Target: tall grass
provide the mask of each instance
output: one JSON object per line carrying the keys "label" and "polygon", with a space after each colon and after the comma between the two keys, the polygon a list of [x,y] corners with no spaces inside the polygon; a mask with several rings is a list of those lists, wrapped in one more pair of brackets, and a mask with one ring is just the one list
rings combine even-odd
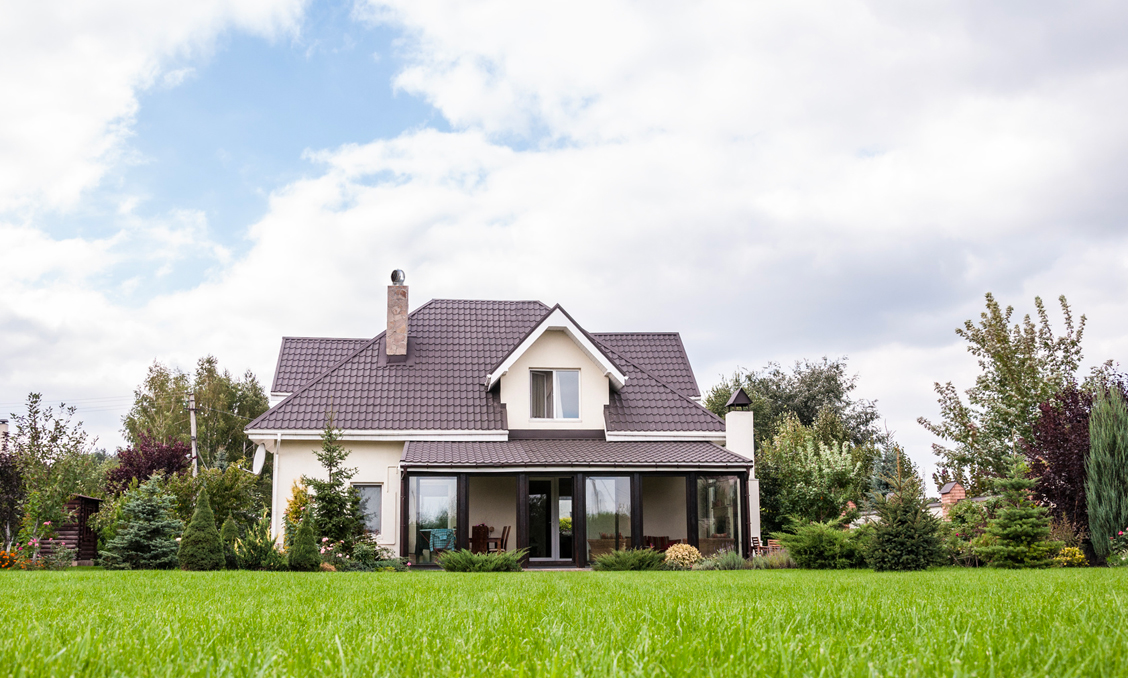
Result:
{"label": "tall grass", "polygon": [[2,572],[0,580],[0,670],[10,676],[656,676],[1128,676],[1128,650],[1123,623],[1128,599],[1128,571],[1090,568],[1016,572],[979,569],[952,569],[900,574],[862,571],[598,572],[527,572],[518,576],[417,572],[408,574],[228,572]]}

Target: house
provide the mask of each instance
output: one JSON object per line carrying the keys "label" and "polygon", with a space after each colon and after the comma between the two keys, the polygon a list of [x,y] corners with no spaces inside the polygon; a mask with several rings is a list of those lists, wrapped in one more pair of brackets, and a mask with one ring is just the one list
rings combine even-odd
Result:
{"label": "house", "polygon": [[759,539],[759,490],[754,471],[752,411],[732,411],[722,420],[699,404],[701,394],[678,333],[588,332],[562,308],[535,301],[432,300],[408,313],[408,289],[398,271],[388,289],[387,330],[370,339],[283,338],[272,387],[272,407],[246,427],[247,435],[273,453],[273,533],[280,535],[282,515],[296,479],[322,472],[314,453],[330,416],[350,454],[346,465],[358,469],[352,482],[363,496],[369,528],[387,545],[416,564],[429,564],[437,551],[488,543],[504,549],[528,548],[532,564],[586,566],[593,557],[613,549],[688,542],[706,554],[735,548],[748,555],[751,538]]}

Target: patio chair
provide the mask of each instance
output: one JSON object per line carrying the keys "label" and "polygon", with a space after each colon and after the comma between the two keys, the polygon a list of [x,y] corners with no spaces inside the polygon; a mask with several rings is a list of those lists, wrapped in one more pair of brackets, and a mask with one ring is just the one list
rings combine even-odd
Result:
{"label": "patio chair", "polygon": [[507,546],[509,535],[511,530],[511,526],[503,526],[501,536],[497,547],[491,550],[491,552],[502,552],[507,550]]}
{"label": "patio chair", "polygon": [[761,544],[759,537],[751,537],[750,541],[751,551],[753,555],[759,555],[763,552],[764,548]]}
{"label": "patio chair", "polygon": [[455,548],[455,534],[453,529],[431,529],[429,548],[432,560],[442,552]]}

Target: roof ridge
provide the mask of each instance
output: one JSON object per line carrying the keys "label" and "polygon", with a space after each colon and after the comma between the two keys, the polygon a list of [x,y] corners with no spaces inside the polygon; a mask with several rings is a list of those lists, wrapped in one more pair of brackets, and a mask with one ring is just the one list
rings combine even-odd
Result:
{"label": "roof ridge", "polygon": [[660,385],[692,405],[700,409],[723,424],[725,423],[723,419],[691,398],[683,394],[676,389],[672,387],[664,381],[633,361],[608,347],[604,347],[604,349],[613,353],[619,358],[630,364]]}
{"label": "roof ridge", "polygon": [[592,342],[595,346],[614,367],[621,371],[621,368],[608,353],[608,349],[572,317],[561,304],[557,303],[546,311],[530,328],[487,372],[487,384],[491,375],[513,355],[513,353],[558,309],[586,338]]}
{"label": "roof ridge", "polygon": [[[280,407],[304,392],[319,382],[331,373],[379,341],[386,334],[386,330],[360,346],[351,353],[331,366],[286,397],[276,405],[268,409],[245,426],[244,430],[254,427],[261,420],[276,411]],[[408,314],[408,319],[437,301],[433,298]]]}
{"label": "roof ridge", "polygon": [[341,341],[367,341],[370,339],[366,337],[352,337],[304,336],[283,336],[282,340],[318,340]]}

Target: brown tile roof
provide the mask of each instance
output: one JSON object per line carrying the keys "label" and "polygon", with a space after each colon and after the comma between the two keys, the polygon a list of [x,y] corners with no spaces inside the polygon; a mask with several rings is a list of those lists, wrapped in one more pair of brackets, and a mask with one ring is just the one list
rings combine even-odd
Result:
{"label": "brown tile roof", "polygon": [[566,465],[599,466],[642,465],[685,466],[722,464],[745,467],[751,462],[711,442],[614,442],[586,440],[525,440],[498,442],[412,441],[406,442],[401,461],[406,466],[545,466]]}
{"label": "brown tile roof", "polygon": [[[552,309],[537,301],[432,300],[409,315],[409,346],[407,363],[388,363],[384,354],[383,333],[370,340],[353,340],[285,339],[273,390],[287,393],[281,386],[294,389],[292,394],[246,427],[259,430],[318,430],[324,428],[328,411],[334,411],[336,428],[348,430],[505,430],[508,424],[496,389],[488,393],[484,388],[485,377]],[[605,416],[608,431],[724,431],[724,422],[689,398],[698,390],[677,334],[614,333],[589,335],[628,376],[627,384],[618,392],[612,392]],[[299,388],[291,385],[308,374],[316,374]]]}
{"label": "brown tile roof", "polygon": [[355,352],[372,339],[352,338],[283,337],[271,390],[276,393],[291,393],[321,374],[329,368]]}

